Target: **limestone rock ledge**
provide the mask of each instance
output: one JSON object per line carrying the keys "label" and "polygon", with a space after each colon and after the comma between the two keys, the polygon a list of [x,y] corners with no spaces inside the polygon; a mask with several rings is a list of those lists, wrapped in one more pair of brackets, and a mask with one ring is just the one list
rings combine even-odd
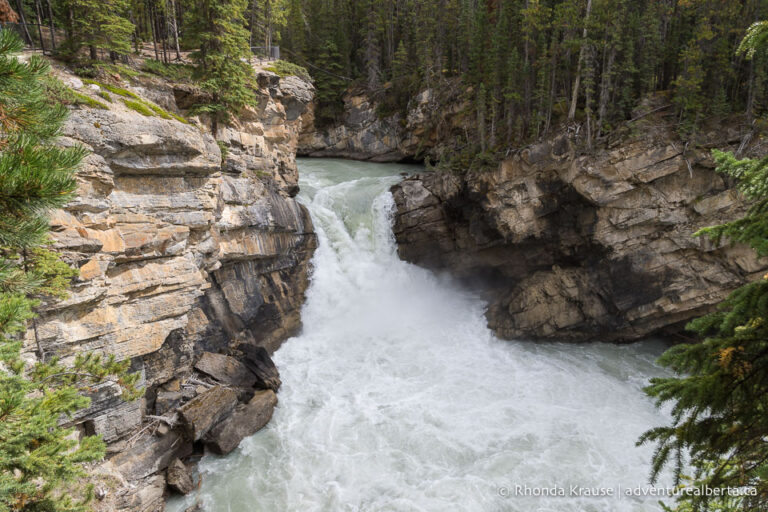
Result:
{"label": "limestone rock ledge", "polygon": [[[397,208],[394,229],[402,259],[433,268],[443,269],[478,286],[491,302],[486,315],[491,328],[503,338],[618,341],[636,340],[660,332],[679,332],[686,321],[709,311],[734,288],[765,273],[766,261],[759,261],[748,247],[715,244],[691,235],[699,229],[736,218],[745,208],[738,194],[713,168],[709,148],[737,149],[743,136],[737,130],[722,128],[704,136],[697,150],[687,150],[670,131],[621,139],[591,154],[579,154],[567,135],[530,146],[502,162],[496,170],[455,175],[429,173],[407,179],[392,188]],[[749,147],[745,156],[765,154],[765,142],[759,140]]]}
{"label": "limestone rock ledge", "polygon": [[[116,96],[106,109],[73,106],[60,143],[67,145],[80,144],[92,151],[77,175],[78,197],[52,216],[54,247],[81,272],[68,299],[46,304],[25,338],[28,357],[71,357],[82,351],[96,351],[131,360],[133,370],[141,373],[147,396],[140,402],[123,403],[109,384],[95,390],[91,407],[71,420],[85,432],[103,435],[116,459],[118,491],[113,492],[113,507],[134,510],[162,509],[166,468],[173,461],[193,453],[193,442],[235,410],[238,417],[218,429],[215,441],[218,452],[237,446],[228,432],[251,433],[238,423],[255,416],[262,426],[269,419],[274,400],[253,401],[253,383],[267,381],[274,390],[280,381],[268,355],[300,328],[300,311],[308,281],[308,267],[317,242],[308,211],[294,199],[298,191],[295,155],[302,115],[312,98],[313,86],[293,77],[282,79],[269,72],[258,73],[258,106],[245,112],[231,127],[220,128],[215,140],[203,123],[185,124],[177,120],[146,116],[128,108]],[[230,387],[226,411],[218,411],[205,429],[171,428],[181,420],[176,412],[217,382],[193,368],[202,352],[226,354],[258,371],[244,388]],[[119,84],[175,113],[179,108],[189,91],[155,79]],[[64,70],[58,70],[62,80],[102,103],[97,84],[87,86]],[[219,143],[228,148],[223,163]]]}

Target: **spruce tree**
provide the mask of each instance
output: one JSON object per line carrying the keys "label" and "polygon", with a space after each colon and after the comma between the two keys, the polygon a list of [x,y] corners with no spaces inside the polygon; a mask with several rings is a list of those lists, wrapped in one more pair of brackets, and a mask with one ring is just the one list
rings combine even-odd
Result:
{"label": "spruce tree", "polygon": [[210,115],[212,132],[216,133],[219,123],[228,121],[231,115],[247,105],[256,103],[253,82],[254,72],[250,63],[251,53],[248,43],[250,33],[245,27],[244,14],[248,6],[247,0],[194,0],[188,15],[187,33],[191,34],[190,42],[200,49],[192,54],[197,66],[195,74],[200,86],[210,94],[210,100],[195,107],[195,111]]}
{"label": "spruce tree", "polygon": [[316,60],[319,71],[313,75],[316,86],[316,101],[318,106],[315,114],[319,125],[328,124],[337,121],[343,110],[342,96],[347,86],[346,81],[342,78],[343,68],[340,62],[342,58],[337,46],[332,40],[328,39],[324,43]]}
{"label": "spruce tree", "polygon": [[80,392],[107,379],[116,380],[130,397],[135,396],[137,375],[126,375],[127,363],[92,355],[78,356],[72,366],[65,366],[55,357],[29,364],[21,356],[21,338],[36,306],[46,297],[63,297],[69,281],[76,273],[47,248],[49,211],[64,204],[75,190],[74,171],[84,155],[83,148],[60,148],[53,143],[66,116],[66,108],[51,103],[46,97],[43,81],[49,72],[48,64],[37,56],[22,64],[13,54],[22,49],[22,42],[10,31],[0,29],[0,110],[3,114],[0,124],[0,511],[84,511],[89,495],[88,488],[76,484],[85,477],[81,464],[103,456],[103,442],[97,437],[87,437],[78,442],[72,436],[72,430],[60,426],[61,419],[88,405],[89,399]]}
{"label": "spruce tree", "polygon": [[134,26],[128,19],[128,13],[130,6],[129,0],[63,0],[57,7],[62,26],[66,27],[67,35],[64,52],[74,57],[82,47],[88,47],[92,60],[97,58],[99,48],[108,52],[112,56],[129,54],[131,50],[131,36],[134,30]]}

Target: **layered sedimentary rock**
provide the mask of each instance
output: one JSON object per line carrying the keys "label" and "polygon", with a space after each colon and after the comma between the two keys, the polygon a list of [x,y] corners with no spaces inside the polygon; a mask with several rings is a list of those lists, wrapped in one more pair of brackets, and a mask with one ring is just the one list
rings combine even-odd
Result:
{"label": "layered sedimentary rock", "polygon": [[439,95],[433,88],[424,90],[410,101],[404,113],[399,112],[383,114],[381,105],[363,91],[351,89],[344,95],[344,113],[341,122],[327,126],[321,126],[316,122],[313,104],[303,116],[302,129],[297,152],[302,155],[321,157],[337,157],[380,162],[390,162],[414,159],[437,158],[445,149],[453,146],[456,136],[463,135],[463,127],[467,122],[467,103],[458,96],[458,90],[444,88]]}
{"label": "layered sedimentary rock", "polygon": [[[46,304],[26,337],[29,356],[70,358],[78,352],[93,351],[131,360],[133,370],[140,372],[147,395],[140,402],[121,402],[115,385],[106,384],[95,391],[90,408],[71,420],[87,432],[101,434],[116,455],[109,463],[129,485],[138,485],[144,494],[116,501],[114,506],[146,511],[160,505],[166,466],[192,453],[192,442],[208,433],[234,411],[247,410],[260,421],[270,416],[274,402],[263,400],[263,411],[253,411],[252,398],[258,387],[277,388],[279,380],[267,354],[300,327],[300,308],[308,282],[308,265],[317,242],[308,211],[294,199],[298,190],[295,154],[302,114],[312,96],[312,86],[293,77],[282,79],[265,71],[258,75],[258,106],[245,112],[228,127],[222,127],[214,138],[203,124],[185,124],[175,119],[142,115],[114,97],[107,109],[78,106],[72,109],[60,143],[81,145],[91,151],[77,175],[77,197],[52,217],[54,247],[81,272],[68,299]],[[193,91],[148,78],[120,85],[174,113]],[[213,373],[211,359],[232,356],[222,363],[243,371],[236,383]],[[59,69],[63,81],[102,102],[98,85],[84,86],[78,79]],[[192,421],[181,412],[206,396],[215,397],[196,410],[210,421]],[[220,438],[215,439],[217,447],[236,445],[238,440]],[[204,352],[210,352],[201,372],[194,368]],[[224,425],[221,431],[250,432]]]}
{"label": "layered sedimentary rock", "polygon": [[[433,268],[444,269],[477,285],[491,301],[487,314],[490,327],[505,338],[620,341],[637,339],[659,332],[679,332],[686,321],[710,310],[736,287],[765,273],[766,262],[758,260],[750,249],[725,243],[716,245],[706,238],[692,236],[698,229],[737,218],[746,208],[738,193],[713,169],[710,148],[738,149],[743,135],[736,129],[721,128],[701,137],[697,150],[689,150],[671,131],[649,128],[665,124],[659,119],[647,119],[649,129],[639,128],[640,135],[624,136],[593,152],[578,152],[568,135],[530,146],[502,162],[498,168],[459,175],[427,174],[409,178],[393,188],[397,209],[394,228],[401,258]],[[765,153],[764,141],[751,144],[744,155]]]}

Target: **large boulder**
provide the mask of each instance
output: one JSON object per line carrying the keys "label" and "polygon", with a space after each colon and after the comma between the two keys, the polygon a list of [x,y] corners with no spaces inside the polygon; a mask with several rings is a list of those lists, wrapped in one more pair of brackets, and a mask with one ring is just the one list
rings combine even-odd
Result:
{"label": "large boulder", "polygon": [[234,409],[238,402],[237,391],[221,386],[216,386],[206,390],[182,406],[179,410],[179,415],[182,421],[186,433],[191,440],[196,441],[200,439],[217,423]]}
{"label": "large boulder", "polygon": [[238,446],[242,439],[253,434],[262,428],[268,423],[272,416],[274,408],[277,403],[277,396],[271,389],[256,393],[248,403],[237,406],[232,414],[227,417],[206,434],[205,439],[208,447],[217,454],[228,454]]}
{"label": "large boulder", "polygon": [[187,456],[192,453],[192,445],[184,439],[183,433],[174,429],[161,436],[149,435],[139,440],[131,447],[114,456],[110,461],[118,470],[126,480],[138,480],[163,470],[175,459]]}
{"label": "large boulder", "polygon": [[281,384],[278,370],[265,348],[259,346],[245,345],[240,345],[239,349],[244,355],[244,364],[256,377],[256,387],[263,389],[270,389],[274,391],[278,390]]}
{"label": "large boulder", "polygon": [[212,377],[223,384],[231,386],[242,387],[252,387],[256,384],[257,378],[255,374],[245,365],[234,358],[226,355],[208,352],[204,352],[198,361],[195,365],[196,369]]}
{"label": "large boulder", "polygon": [[166,473],[166,478],[168,486],[174,490],[182,494],[189,494],[195,487],[194,481],[187,467],[181,460],[177,458],[168,466]]}
{"label": "large boulder", "polygon": [[284,106],[287,121],[292,121],[297,119],[306,112],[308,104],[311,102],[314,95],[314,87],[309,83],[295,76],[288,76],[280,79],[280,88],[284,96],[281,101]]}
{"label": "large boulder", "polygon": [[[147,478],[139,482],[138,488],[122,495],[117,498],[114,504],[114,509],[118,511],[137,512],[162,512],[166,509],[164,500],[166,483],[164,475],[158,474]],[[99,510],[100,506],[93,509]]]}

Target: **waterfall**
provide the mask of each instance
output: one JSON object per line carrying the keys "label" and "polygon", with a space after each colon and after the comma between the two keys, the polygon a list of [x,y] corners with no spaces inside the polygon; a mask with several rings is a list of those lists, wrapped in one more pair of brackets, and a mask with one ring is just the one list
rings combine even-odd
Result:
{"label": "waterfall", "polygon": [[[405,166],[328,160],[299,160],[303,201],[311,212],[319,238],[303,319],[303,333],[286,341],[274,355],[283,383],[273,421],[228,457],[206,456],[201,463],[202,485],[197,494],[173,501],[170,510],[183,510],[199,500],[204,510],[217,512],[290,511],[477,511],[628,512],[660,510],[657,496],[628,496],[619,490],[646,486],[652,447],[634,447],[640,432],[668,420],[641,391],[650,376],[663,374],[654,362],[664,345],[653,341],[633,345],[541,343],[497,340],[486,326],[483,301],[446,278],[399,260],[390,227],[393,205],[389,189]],[[571,485],[579,489],[614,489],[619,495],[598,497],[573,494]]]}

